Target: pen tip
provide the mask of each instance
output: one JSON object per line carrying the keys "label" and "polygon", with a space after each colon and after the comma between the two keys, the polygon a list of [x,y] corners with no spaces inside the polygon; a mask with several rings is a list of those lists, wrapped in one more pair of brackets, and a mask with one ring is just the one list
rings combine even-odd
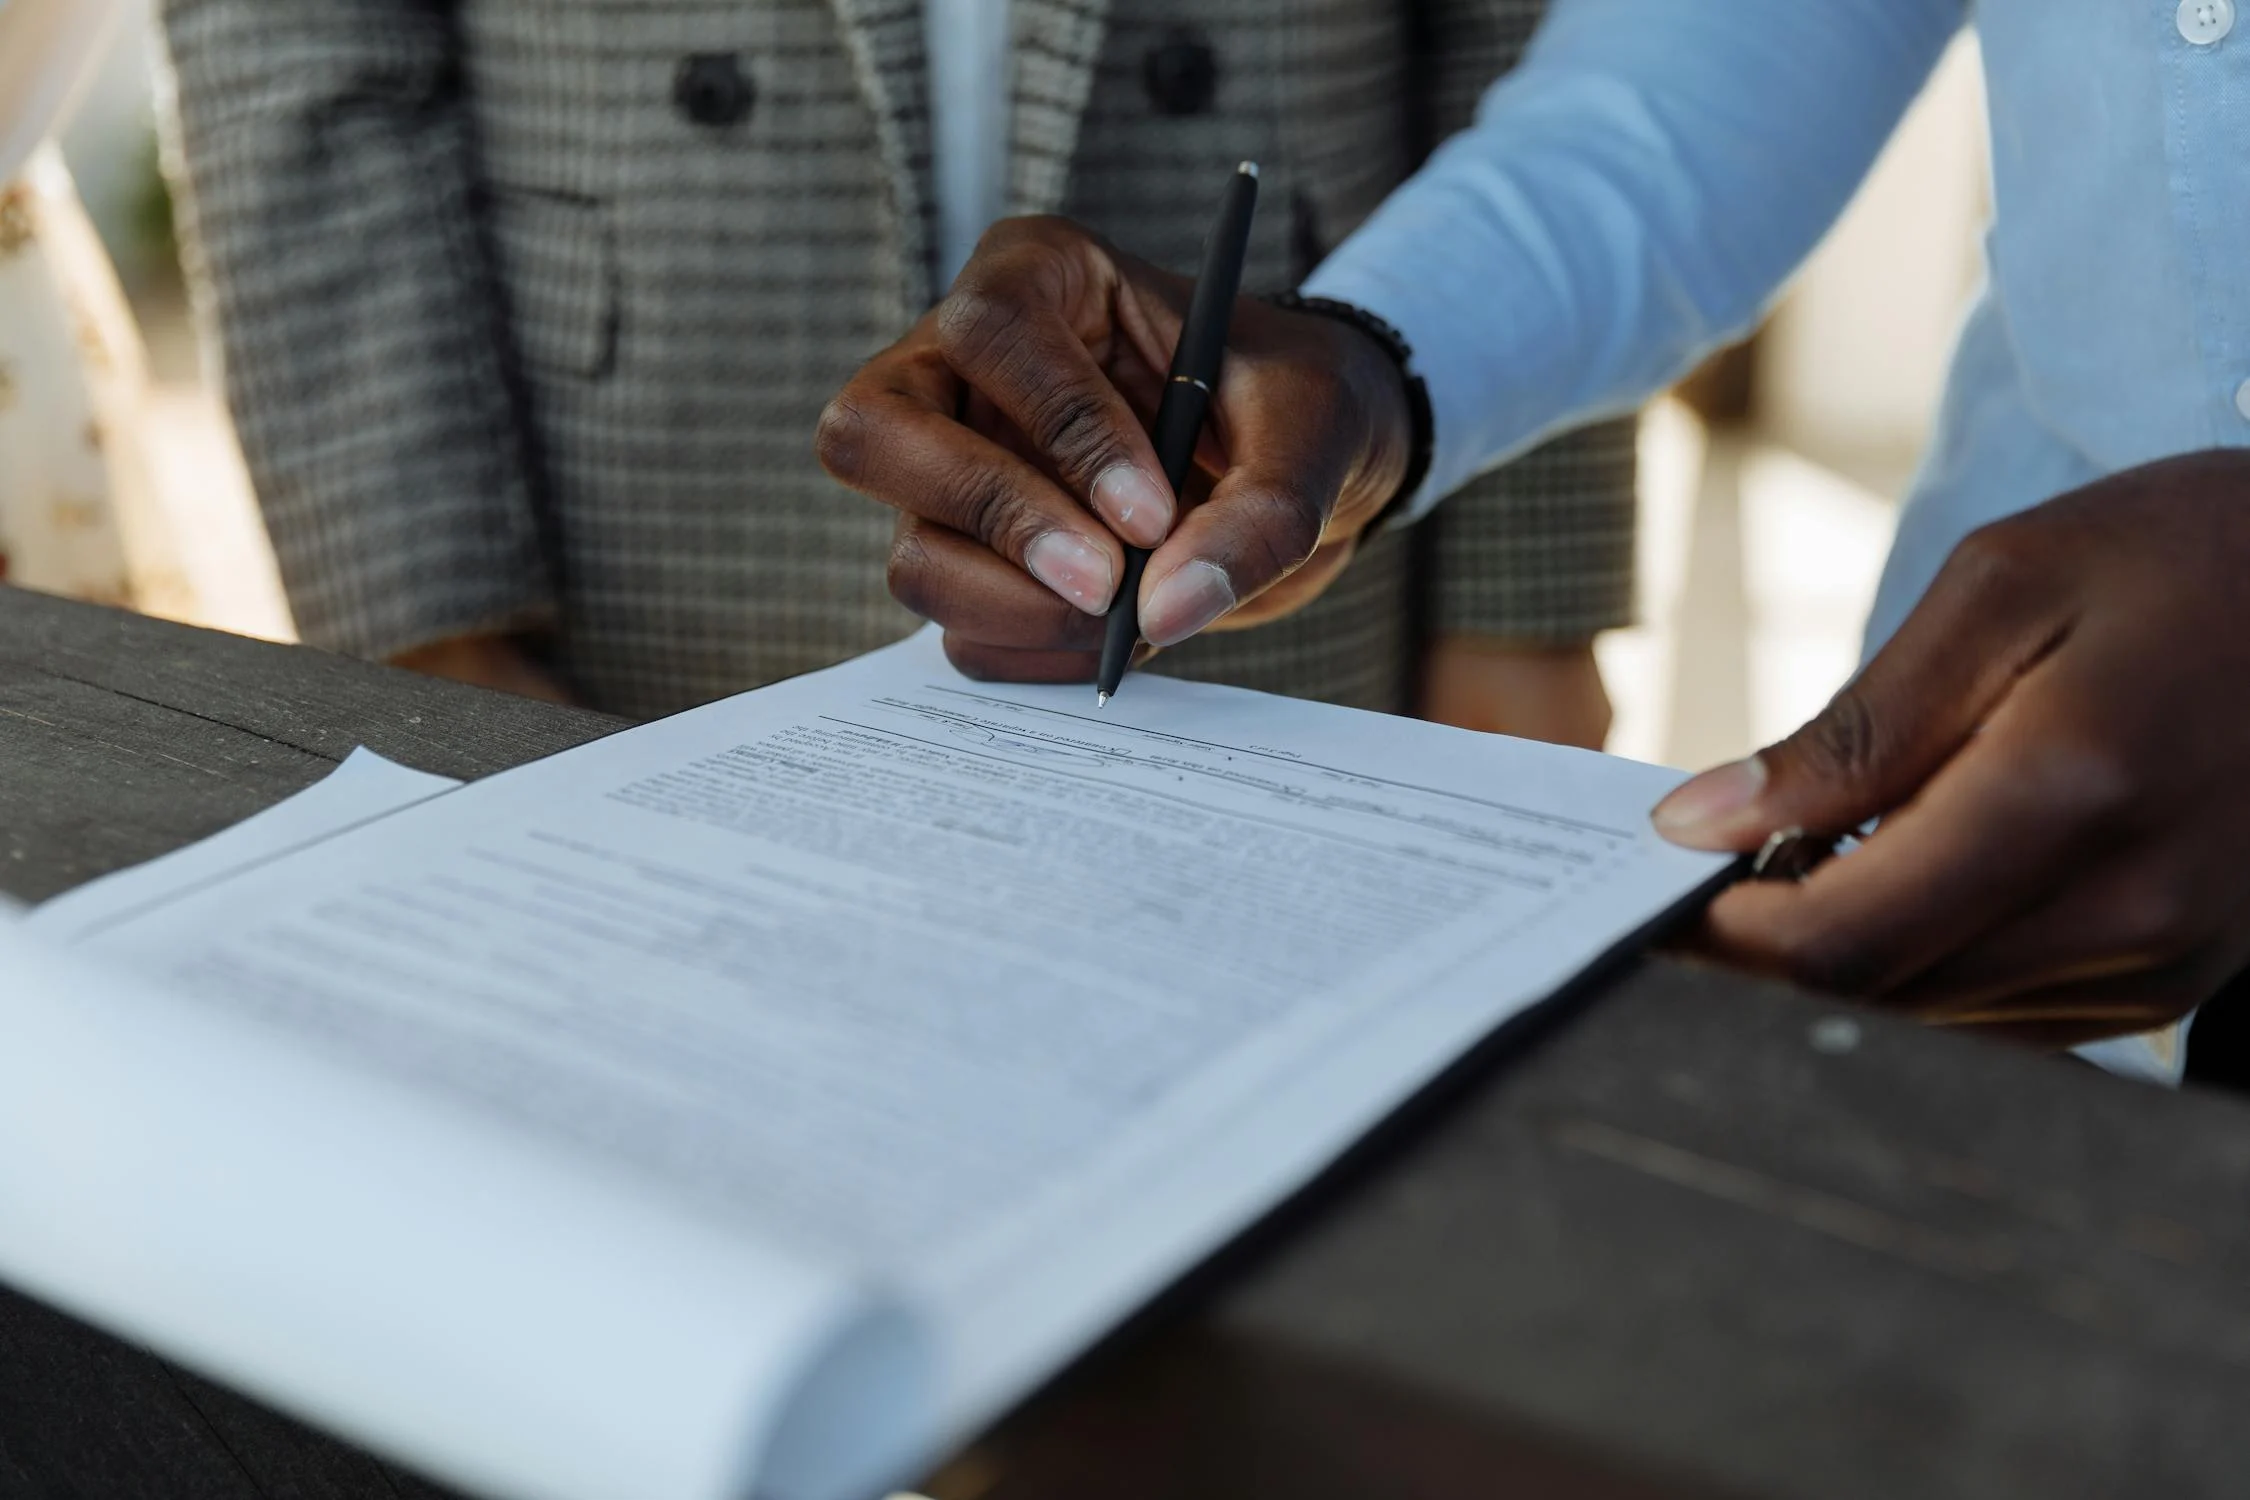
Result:
{"label": "pen tip", "polygon": [[1107,692],[1097,691],[1097,709],[1105,708],[1112,695]]}
{"label": "pen tip", "polygon": [[1259,165],[1254,161],[1246,160],[1239,163],[1237,168],[1238,174],[1246,176],[1256,180],[1259,176]]}

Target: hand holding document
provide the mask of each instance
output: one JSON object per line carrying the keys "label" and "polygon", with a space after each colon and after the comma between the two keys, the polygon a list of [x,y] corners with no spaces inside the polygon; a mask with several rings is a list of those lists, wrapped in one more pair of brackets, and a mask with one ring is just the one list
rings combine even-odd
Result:
{"label": "hand holding document", "polygon": [[69,1307],[472,1488],[525,1496],[868,1495],[991,1418],[1310,1177],[1489,1032],[1697,893],[1727,862],[1662,844],[1645,817],[1674,774],[1588,754],[1153,677],[1097,718],[1081,688],[983,687],[955,675],[929,634],[861,661],[644,727],[452,792],[394,785],[371,801],[424,799],[309,844],[288,826],[182,877],[80,897],[47,919],[77,953],[4,931],[12,1035],[2,1094],[0,1272]]}

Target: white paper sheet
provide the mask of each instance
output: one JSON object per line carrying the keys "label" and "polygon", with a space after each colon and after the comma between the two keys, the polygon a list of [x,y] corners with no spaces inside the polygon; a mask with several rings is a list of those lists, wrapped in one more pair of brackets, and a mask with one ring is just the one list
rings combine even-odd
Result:
{"label": "white paper sheet", "polygon": [[[773,1253],[485,1116],[311,1053],[282,1036],[63,954],[11,919],[0,939],[0,1273],[11,1283],[477,1492],[536,1500],[739,1500],[762,1453],[800,1471],[760,1492],[794,1500],[856,1500],[917,1456],[915,1447],[880,1449],[886,1431],[908,1443],[929,1400],[912,1326],[839,1275]],[[826,1388],[847,1387],[863,1418],[847,1448],[791,1399],[824,1368]],[[804,1483],[808,1460],[830,1483]]]}
{"label": "white paper sheet", "polygon": [[953,675],[928,634],[877,656],[614,737],[402,811],[103,929],[90,945],[183,993],[607,1163],[698,1213],[743,1224],[806,1257],[914,1288],[945,1326],[948,1424],[984,1418],[1309,1175],[1475,1041],[1705,883],[1725,861],[1664,846],[1645,819],[1676,774],[1592,755],[1145,676],[1097,717],[1084,689],[984,688]]}
{"label": "white paper sheet", "polygon": [[461,785],[457,781],[400,765],[361,747],[311,787],[215,835],[154,860],[105,876],[40,905],[29,918],[32,926],[57,941],[72,942],[145,905],[213,881]]}

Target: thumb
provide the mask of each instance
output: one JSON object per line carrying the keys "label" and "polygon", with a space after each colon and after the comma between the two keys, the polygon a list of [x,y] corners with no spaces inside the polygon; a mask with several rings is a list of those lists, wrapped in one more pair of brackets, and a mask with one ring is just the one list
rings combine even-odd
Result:
{"label": "thumb", "polygon": [[1749,852],[1783,829],[1841,835],[1906,803],[1972,737],[2019,679],[2062,642],[2071,621],[2060,593],[2010,542],[2014,534],[2005,523],[1965,540],[1891,642],[1812,721],[1773,747],[1691,779],[1658,804],[1651,817],[1657,832],[1674,843],[1703,850]]}
{"label": "thumb", "polygon": [[[1177,644],[1252,601],[1307,565],[1327,539],[1339,497],[1363,446],[1367,421],[1356,413],[1352,389],[1308,351],[1291,349],[1283,357],[1259,359],[1230,354],[1215,401],[1212,428],[1228,460],[1206,501],[1190,509],[1146,565],[1139,612],[1145,638],[1160,647]],[[1329,555],[1338,566],[1350,553],[1345,548]]]}
{"label": "thumb", "polygon": [[1319,551],[1340,482],[1340,466],[1320,455],[1287,450],[1264,453],[1229,470],[1216,484],[1209,499],[1192,510],[1148,563],[1141,593],[1140,616],[1144,637],[1160,647],[1177,644],[1247,604],[1305,566]]}

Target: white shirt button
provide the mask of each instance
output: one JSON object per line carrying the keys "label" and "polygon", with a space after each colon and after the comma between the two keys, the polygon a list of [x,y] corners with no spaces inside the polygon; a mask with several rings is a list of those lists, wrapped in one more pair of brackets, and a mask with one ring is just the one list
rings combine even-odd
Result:
{"label": "white shirt button", "polygon": [[2237,389],[2234,396],[2234,403],[2238,411],[2246,420],[2250,420],[2250,380],[2245,380]]}
{"label": "white shirt button", "polygon": [[2211,46],[2225,38],[2234,27],[2236,16],[2235,0],[2180,0],[2176,14],[2176,23],[2181,36],[2195,46]]}

